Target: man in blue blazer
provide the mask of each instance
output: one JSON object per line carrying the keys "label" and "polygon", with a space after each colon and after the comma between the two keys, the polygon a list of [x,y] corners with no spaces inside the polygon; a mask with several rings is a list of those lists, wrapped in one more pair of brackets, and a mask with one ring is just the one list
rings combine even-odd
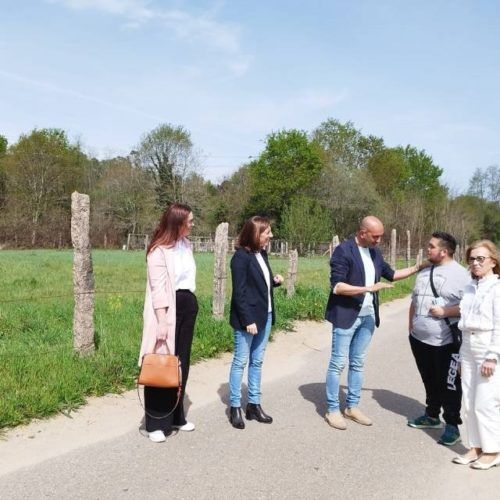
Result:
{"label": "man in blue blazer", "polygon": [[[385,288],[392,288],[391,284],[379,281],[382,277],[391,282],[402,279],[418,272],[419,267],[415,266],[395,271],[384,260],[378,247],[384,232],[384,227],[381,221],[374,216],[367,216],[362,220],[355,236],[337,246],[330,260],[331,273],[330,278],[331,290],[326,310],[326,319],[332,323],[332,350],[326,378],[326,391],[328,410],[325,418],[332,427],[343,430],[348,426],[343,416],[363,425],[372,425],[372,421],[358,408],[362,388],[364,361],[375,327],[380,325],[378,291]],[[344,367],[348,362],[348,389],[344,416],[340,413],[339,398],[340,378]]]}

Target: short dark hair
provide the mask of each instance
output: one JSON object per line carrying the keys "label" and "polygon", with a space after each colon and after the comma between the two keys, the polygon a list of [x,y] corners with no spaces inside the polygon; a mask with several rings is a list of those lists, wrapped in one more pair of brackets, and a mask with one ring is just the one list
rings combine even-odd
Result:
{"label": "short dark hair", "polygon": [[432,237],[440,240],[440,247],[447,250],[449,256],[453,256],[455,252],[457,246],[457,242],[454,236],[446,232],[442,231],[437,231],[432,233]]}
{"label": "short dark hair", "polygon": [[239,234],[236,248],[243,248],[249,252],[258,252],[261,250],[260,245],[260,236],[270,225],[270,220],[265,217],[256,215],[249,218],[244,224]]}

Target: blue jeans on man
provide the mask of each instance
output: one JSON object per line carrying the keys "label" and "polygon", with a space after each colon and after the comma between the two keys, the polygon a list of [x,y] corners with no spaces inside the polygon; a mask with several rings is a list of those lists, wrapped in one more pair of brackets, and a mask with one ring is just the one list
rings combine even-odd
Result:
{"label": "blue jeans on man", "polygon": [[326,380],[326,392],[328,409],[329,413],[340,411],[339,396],[341,375],[344,368],[348,363],[348,389],[346,403],[346,408],[353,408],[358,406],[361,394],[363,379],[364,360],[375,328],[375,317],[370,315],[358,317],[350,328],[345,329],[333,327],[331,359],[329,363]]}
{"label": "blue jeans on man", "polygon": [[272,313],[269,313],[266,325],[255,336],[245,331],[236,330],[234,333],[234,350],[233,361],[231,366],[229,383],[230,393],[230,407],[241,407],[241,387],[244,370],[249,360],[248,371],[248,403],[255,404],[260,404],[262,364],[267,343],[269,338],[272,322]]}

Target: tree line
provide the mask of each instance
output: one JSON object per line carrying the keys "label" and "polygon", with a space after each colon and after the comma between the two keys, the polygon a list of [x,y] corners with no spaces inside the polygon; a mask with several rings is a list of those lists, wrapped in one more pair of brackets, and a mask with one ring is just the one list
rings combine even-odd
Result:
{"label": "tree line", "polygon": [[71,141],[62,129],[36,129],[21,135],[16,143],[10,144],[0,134],[0,245],[11,247],[62,247],[70,245],[70,194],[75,190],[91,195],[92,246],[120,247],[129,233],[150,234],[165,206],[175,200],[192,205],[196,218],[196,235],[212,235],[220,222],[229,222],[230,234],[235,234],[245,218],[256,213],[267,215],[274,221],[274,234],[298,247],[329,240],[334,233],[344,238],[354,232],[361,217],[369,213],[377,214],[389,228],[396,228],[402,234],[409,229],[421,246],[436,228],[449,231],[463,244],[479,237],[500,241],[500,167],[477,168],[471,177],[467,193],[453,194],[441,180],[442,170],[427,152],[412,146],[387,147],[382,137],[364,134],[351,123],[329,118],[310,132],[294,129],[272,132],[267,136],[264,149],[258,157],[244,164],[217,185],[207,180],[200,173],[201,162],[188,130],[181,126],[162,124],[144,135],[128,156],[100,160],[86,153],[77,141]]}

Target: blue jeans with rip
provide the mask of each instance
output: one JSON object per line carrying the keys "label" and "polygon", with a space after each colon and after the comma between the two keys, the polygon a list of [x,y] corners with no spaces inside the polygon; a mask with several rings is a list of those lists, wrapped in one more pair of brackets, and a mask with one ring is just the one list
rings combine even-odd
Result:
{"label": "blue jeans with rip", "polygon": [[345,329],[332,327],[332,350],[326,378],[326,391],[328,412],[340,412],[339,398],[340,380],[344,367],[348,362],[348,389],[346,401],[346,408],[352,408],[358,406],[361,395],[363,376],[364,361],[375,327],[375,317],[371,315],[358,317],[350,328]]}
{"label": "blue jeans with rip", "polygon": [[260,392],[261,383],[262,365],[266,346],[268,342],[272,321],[272,313],[269,313],[265,327],[255,335],[250,334],[245,331],[236,330],[234,333],[234,353],[230,373],[229,385],[230,391],[230,403],[231,407],[241,407],[241,387],[244,370],[249,360],[248,373],[248,403],[260,404],[261,390]]}

